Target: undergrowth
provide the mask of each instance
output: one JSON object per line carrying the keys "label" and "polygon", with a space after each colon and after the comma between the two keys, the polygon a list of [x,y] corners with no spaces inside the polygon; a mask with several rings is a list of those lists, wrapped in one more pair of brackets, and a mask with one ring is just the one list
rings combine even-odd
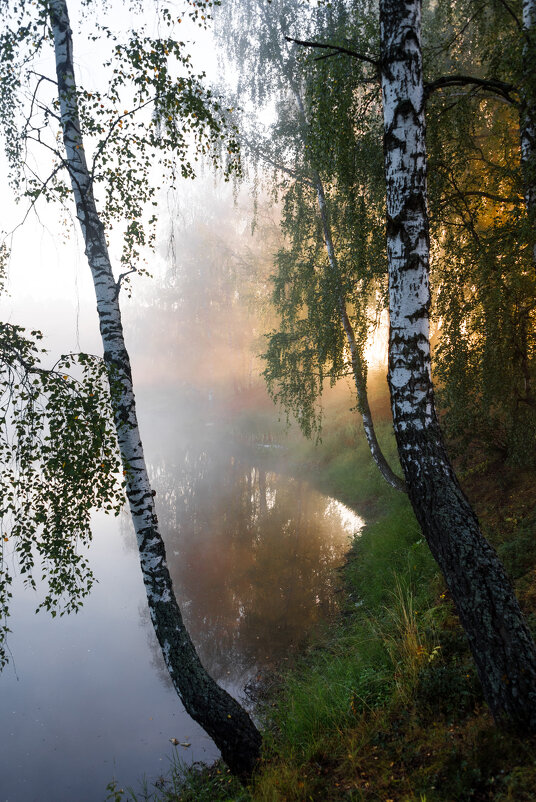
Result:
{"label": "undergrowth", "polygon": [[[451,601],[406,499],[387,487],[370,461],[363,442],[340,416],[319,447],[298,443],[291,460],[304,466],[314,484],[358,509],[372,509],[375,517],[355,540],[342,573],[346,599],[337,624],[317,634],[259,709],[264,729],[264,754],[259,770],[248,788],[243,788],[220,763],[210,768],[177,766],[163,786],[108,799],[165,802],[292,802],[344,800],[379,800],[386,802],[456,802],[488,800],[523,802],[536,798],[536,739],[521,739],[497,730],[483,701],[470,653]],[[488,536],[496,546],[514,582],[530,624],[536,621],[536,558],[534,477],[527,473],[506,475],[488,465],[485,472],[473,471],[466,486]],[[386,428],[382,433],[386,449],[393,457],[395,445],[387,440]]]}

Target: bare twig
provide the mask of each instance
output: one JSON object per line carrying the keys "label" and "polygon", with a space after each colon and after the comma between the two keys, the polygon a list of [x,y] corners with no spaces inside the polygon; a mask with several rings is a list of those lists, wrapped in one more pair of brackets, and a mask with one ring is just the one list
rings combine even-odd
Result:
{"label": "bare twig", "polygon": [[53,85],[57,87],[57,81],[51,78],[50,77],[40,73],[33,70],[29,70],[28,73],[31,74],[35,75],[40,79],[38,83],[39,84],[42,80],[45,81],[52,83]]}
{"label": "bare twig", "polygon": [[482,11],[486,8],[486,4],[482,4],[475,12],[464,24],[451,38],[448,42],[439,45],[435,47],[431,47],[430,50],[433,50],[437,52],[446,51],[450,48],[453,43],[459,38]]}
{"label": "bare twig", "polygon": [[334,52],[329,55],[344,54],[373,65],[374,67],[379,67],[379,60],[350,49],[336,45],[325,43],[314,42],[296,39],[285,35],[285,39],[289,42],[306,47],[332,50]]}
{"label": "bare twig", "polygon": [[428,97],[434,91],[452,86],[472,86],[478,89],[483,89],[504,98],[512,105],[518,105],[518,102],[510,95],[518,89],[512,84],[493,79],[483,79],[471,76],[461,75],[452,75],[450,76],[443,76],[431,82],[425,83],[425,96]]}
{"label": "bare twig", "polygon": [[[493,79],[484,79],[462,75],[442,76],[431,83],[425,83],[425,94],[427,98],[433,91],[451,86],[472,86],[489,91],[504,98],[512,105],[517,105],[517,101],[510,94],[517,91],[515,85]],[[330,50],[331,52],[316,59],[317,60],[325,59],[335,55],[346,55],[379,67],[379,60],[363,54],[351,49],[328,43],[322,43],[295,39],[285,35],[287,41],[307,47]]]}
{"label": "bare twig", "polygon": [[522,23],[510,5],[504,0],[499,0],[499,1],[514,20],[519,30],[526,33],[524,27]]}
{"label": "bare twig", "polygon": [[314,187],[314,183],[308,178],[302,175],[297,171],[282,164],[273,159],[273,158],[257,146],[255,146],[246,140],[244,140],[244,144],[250,151],[275,169],[289,175],[299,182]]}
{"label": "bare twig", "polygon": [[138,271],[136,267],[132,267],[131,269],[125,272],[120,274],[115,285],[116,290],[114,298],[117,298],[119,294],[121,287],[122,280],[127,276]]}
{"label": "bare twig", "polygon": [[471,190],[473,191],[461,191],[453,195],[448,196],[442,199],[445,203],[460,197],[461,193],[465,197],[478,197],[500,203],[519,204],[523,203],[523,199],[522,196],[514,196],[506,197],[483,191]]}
{"label": "bare twig", "polygon": [[156,102],[157,98],[150,98],[150,99],[139,105],[135,108],[118,116],[110,126],[104,138],[98,143],[93,156],[92,165],[90,173],[92,182],[95,180],[95,171],[98,159],[102,152],[103,152],[115,129],[124,118],[132,116],[149,105]]}

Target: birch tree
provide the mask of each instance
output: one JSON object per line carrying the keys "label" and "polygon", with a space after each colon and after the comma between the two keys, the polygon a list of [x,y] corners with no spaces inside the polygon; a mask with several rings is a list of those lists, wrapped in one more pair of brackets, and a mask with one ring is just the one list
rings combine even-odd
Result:
{"label": "birch tree", "polygon": [[[280,125],[272,132],[272,145],[259,144],[256,135],[250,135],[250,151],[260,170],[273,169],[274,183],[283,186],[283,193],[290,197],[293,191],[286,188],[294,182],[302,185],[286,208],[305,200],[305,195],[312,194],[315,200],[315,214],[324,254],[313,261],[304,256],[308,229],[303,206],[294,227],[289,214],[285,219],[284,230],[294,241],[292,249],[281,253],[279,274],[275,279],[274,301],[282,316],[281,328],[270,335],[265,357],[267,364],[265,375],[272,397],[295,415],[304,433],[309,436],[320,423],[314,412],[316,400],[322,394],[324,378],[333,382],[346,372],[352,377],[364,430],[373,460],[389,486],[404,492],[404,482],[391,468],[378,442],[367,394],[367,366],[364,354],[364,344],[368,335],[367,316],[369,288],[366,280],[360,280],[356,263],[352,265],[352,292],[341,268],[326,183],[316,162],[310,134],[311,123],[304,98],[305,74],[294,45],[288,45],[283,36],[298,23],[305,31],[311,23],[311,11],[298,3],[282,0],[269,4],[256,0],[248,3],[228,3],[223,7],[220,38],[239,66],[240,74],[237,97],[249,96],[258,105],[273,97],[279,98]],[[309,262],[306,279],[297,266],[292,270],[291,262]],[[311,298],[320,290],[323,299]],[[303,307],[307,309],[308,321],[304,320]],[[334,176],[327,176],[334,184],[338,183]],[[304,247],[301,254],[298,243]]]}
{"label": "birch tree", "polygon": [[[434,353],[445,426],[457,455],[462,457],[474,447],[485,457],[500,457],[512,464],[534,464],[534,447],[527,448],[527,441],[534,444],[536,435],[535,364],[534,339],[536,296],[532,194],[530,121],[535,117],[533,64],[536,50],[527,6],[522,18],[515,7],[498,0],[485,5],[470,0],[427,5],[425,34],[426,96],[427,101],[431,163],[430,199],[435,245],[432,266],[437,303],[434,310],[435,323],[442,329],[438,347]],[[320,41],[303,41],[324,65],[352,57],[369,67],[368,81],[374,83],[379,75],[378,39],[369,29],[364,37],[370,10],[356,10],[358,20],[348,20],[347,30],[320,26]],[[328,150],[336,137],[332,132],[331,108],[341,108],[335,98],[315,103],[315,115],[324,115],[317,125],[331,131],[322,141]],[[337,72],[324,70],[319,80],[327,91]],[[360,129],[364,116],[357,111]]]}
{"label": "birch tree", "polygon": [[[138,543],[140,562],[151,618],[171,679],[187,711],[212,737],[232,771],[244,777],[250,774],[259,755],[261,737],[248,715],[238,703],[209,677],[201,664],[183,622],[171,583],[138,426],[129,357],[124,340],[119,301],[121,286],[148,239],[142,221],[144,204],[154,201],[156,187],[150,176],[155,154],[162,153],[161,165],[193,177],[194,169],[189,153],[189,133],[195,138],[198,150],[213,152],[221,143],[231,155],[236,149],[236,141],[224,129],[223,113],[217,101],[206,91],[193,71],[180,43],[172,37],[151,39],[133,30],[126,44],[120,43],[107,28],[97,23],[98,30],[114,43],[109,65],[112,77],[105,93],[76,86],[72,36],[66,0],[50,0],[36,4],[15,2],[2,34],[2,116],[7,135],[7,148],[16,184],[34,204],[41,196],[48,200],[58,196],[63,203],[74,202],[94,285],[106,368],[114,387],[112,403],[118,446],[125,476],[126,494]],[[53,169],[47,178],[20,170],[25,150],[33,139],[53,153]],[[122,273],[117,279],[112,270],[105,225],[126,217]],[[32,71],[33,53],[45,49],[51,40],[55,64],[55,78]],[[25,82],[33,79],[29,108],[23,104]],[[39,91],[51,84],[56,94],[46,103]],[[162,25],[169,28],[174,20],[165,8],[162,13]],[[98,208],[97,193],[100,185],[105,189],[102,211]],[[129,108],[123,109],[123,92],[130,98]],[[22,125],[12,109],[24,112]],[[141,114],[150,106],[152,117]],[[54,133],[46,138],[51,125]]]}
{"label": "birch tree", "polygon": [[430,288],[429,283],[429,232],[427,206],[424,94],[421,47],[421,1],[381,0],[380,21],[385,167],[387,194],[387,241],[389,272],[390,335],[389,342],[389,378],[395,433],[410,500],[431,550],[446,579],[471,648],[486,699],[496,720],[524,732],[536,732],[536,649],[502,565],[482,534],[474,513],[459,486],[444,447],[434,405],[429,337]]}

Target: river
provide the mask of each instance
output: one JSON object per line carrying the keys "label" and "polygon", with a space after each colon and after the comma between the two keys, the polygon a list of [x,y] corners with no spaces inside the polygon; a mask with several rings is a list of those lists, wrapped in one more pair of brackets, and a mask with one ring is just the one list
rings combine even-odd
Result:
{"label": "river", "polygon": [[[3,735],[0,756],[0,802],[93,802],[106,799],[106,784],[115,779],[120,787],[139,789],[143,774],[151,784],[167,771],[175,752],[186,762],[214,760],[218,753],[213,743],[186,714],[172,688],[149,620],[134,537],[126,512],[118,518],[95,516],[89,559],[98,581],[80,613],[56,620],[35,611],[39,597],[15,583],[9,643],[11,662],[0,676],[0,713]],[[180,449],[162,449],[151,465],[161,525],[165,537],[169,564],[185,619],[205,665],[215,678],[240,699],[246,683],[287,658],[290,650],[301,643],[316,621],[334,612],[335,567],[340,564],[352,535],[363,522],[343,505],[314,491],[305,482],[266,470],[251,454],[247,458],[205,435],[202,445],[196,437]],[[171,738],[190,746],[173,746]]]}

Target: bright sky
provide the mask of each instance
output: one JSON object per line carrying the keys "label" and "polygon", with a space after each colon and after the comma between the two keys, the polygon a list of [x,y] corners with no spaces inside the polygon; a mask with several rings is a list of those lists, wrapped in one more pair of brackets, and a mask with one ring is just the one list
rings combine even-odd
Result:
{"label": "bright sky", "polygon": [[[66,217],[59,206],[40,203],[36,213],[31,212],[25,223],[21,225],[27,206],[26,201],[16,204],[7,184],[7,168],[2,149],[0,172],[4,189],[0,197],[0,211],[3,231],[14,231],[6,290],[10,296],[0,298],[0,315],[3,320],[33,328],[40,328],[46,336],[46,344],[53,350],[65,351],[81,349],[100,353],[100,343],[92,283],[84,254],[84,249],[77,221],[72,218],[60,226],[59,221]],[[107,53],[106,48],[88,38],[89,24],[84,22],[80,32],[80,0],[70,0],[69,8],[74,37],[75,62],[78,69],[77,79],[80,85],[91,85],[106,80],[102,65]],[[184,41],[192,44],[187,49],[191,52],[196,70],[206,70],[208,81],[217,79],[216,55],[210,32],[201,30],[189,21],[186,15],[180,14],[183,21],[177,30]],[[151,25],[152,17],[147,14],[125,16],[126,4],[121,0],[111,0],[106,22],[112,29],[124,30],[138,21]],[[54,76],[54,65],[52,58],[40,61],[38,69]],[[111,236],[111,258],[118,258],[120,243]],[[162,260],[158,255],[151,255],[151,272],[157,272]],[[185,4],[167,3],[179,15]],[[161,235],[167,223],[167,213],[162,212]],[[146,283],[148,279],[134,278],[134,283]],[[183,181],[182,190],[188,192],[188,183]],[[129,306],[125,294],[122,305]],[[169,200],[163,199],[165,208]]]}

